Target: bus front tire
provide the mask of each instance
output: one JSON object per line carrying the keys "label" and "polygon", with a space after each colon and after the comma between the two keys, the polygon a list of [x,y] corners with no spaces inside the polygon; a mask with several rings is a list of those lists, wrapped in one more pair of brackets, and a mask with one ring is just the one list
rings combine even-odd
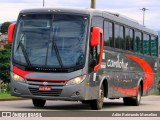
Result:
{"label": "bus front tire", "polygon": [[46,102],[46,100],[36,99],[32,99],[33,105],[36,107],[44,107],[44,106]]}
{"label": "bus front tire", "polygon": [[82,100],[81,103],[84,104],[89,104],[91,102],[88,100]]}
{"label": "bus front tire", "polygon": [[136,96],[134,97],[124,97],[123,99],[124,105],[138,106],[140,105],[142,93],[142,89],[140,85],[138,91],[138,92]]}
{"label": "bus front tire", "polygon": [[102,85],[99,91],[98,99],[94,100],[92,100],[90,101],[90,105],[93,110],[98,110],[102,109],[103,105],[104,95],[104,89],[103,85]]}

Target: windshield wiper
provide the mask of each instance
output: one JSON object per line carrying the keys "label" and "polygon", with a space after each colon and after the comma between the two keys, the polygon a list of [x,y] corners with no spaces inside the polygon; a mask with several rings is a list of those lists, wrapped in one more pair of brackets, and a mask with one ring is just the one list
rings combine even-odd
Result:
{"label": "windshield wiper", "polygon": [[57,58],[59,63],[62,69],[63,68],[64,68],[60,55],[56,44],[54,41],[54,39],[52,39],[52,47],[51,47],[53,51],[53,47],[54,47]]}
{"label": "windshield wiper", "polygon": [[23,44],[22,43],[22,38],[24,37],[24,33],[20,38],[18,45],[16,49],[16,53],[20,47],[21,48],[23,55],[29,67],[31,67],[31,63],[29,59],[26,51]]}

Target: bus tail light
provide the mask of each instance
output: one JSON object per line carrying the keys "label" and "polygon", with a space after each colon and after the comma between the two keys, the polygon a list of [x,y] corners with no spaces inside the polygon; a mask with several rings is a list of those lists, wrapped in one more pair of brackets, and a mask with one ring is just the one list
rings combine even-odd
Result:
{"label": "bus tail light", "polygon": [[8,43],[11,44],[12,44],[13,38],[14,33],[16,24],[10,24],[9,28],[8,29]]}

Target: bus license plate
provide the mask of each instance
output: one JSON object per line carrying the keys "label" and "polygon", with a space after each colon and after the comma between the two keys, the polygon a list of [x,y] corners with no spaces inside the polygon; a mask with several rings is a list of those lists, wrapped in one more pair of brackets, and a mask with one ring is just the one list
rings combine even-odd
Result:
{"label": "bus license plate", "polygon": [[39,90],[42,91],[51,91],[51,86],[39,86]]}

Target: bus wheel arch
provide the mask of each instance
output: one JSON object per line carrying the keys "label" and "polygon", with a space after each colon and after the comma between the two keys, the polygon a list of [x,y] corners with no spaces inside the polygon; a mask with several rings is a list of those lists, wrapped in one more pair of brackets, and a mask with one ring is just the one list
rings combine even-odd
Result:
{"label": "bus wheel arch", "polygon": [[143,81],[141,79],[139,86],[141,86],[141,96],[143,96]]}
{"label": "bus wheel arch", "polygon": [[102,82],[101,86],[102,84],[104,88],[104,97],[108,97],[108,82],[106,78],[102,81]]}

